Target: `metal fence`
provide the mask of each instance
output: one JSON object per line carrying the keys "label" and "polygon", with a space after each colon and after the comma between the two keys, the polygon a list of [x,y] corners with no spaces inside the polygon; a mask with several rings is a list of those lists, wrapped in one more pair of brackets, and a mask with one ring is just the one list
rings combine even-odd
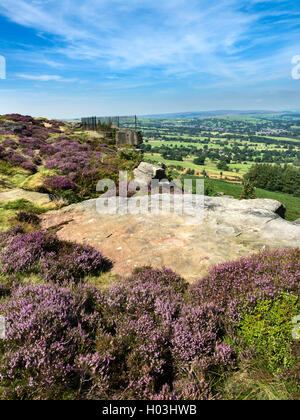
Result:
{"label": "metal fence", "polygon": [[103,117],[89,117],[81,119],[83,125],[83,129],[88,130],[95,130],[107,129],[113,126],[120,128],[137,129],[138,127],[138,120],[136,115],[134,116],[125,116]]}

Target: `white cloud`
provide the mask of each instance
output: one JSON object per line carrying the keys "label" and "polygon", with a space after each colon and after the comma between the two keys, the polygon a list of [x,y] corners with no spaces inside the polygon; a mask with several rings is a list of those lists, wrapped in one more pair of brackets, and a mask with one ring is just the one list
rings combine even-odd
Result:
{"label": "white cloud", "polygon": [[57,75],[39,75],[21,74],[17,74],[16,77],[22,79],[34,81],[45,82],[53,81],[60,82],[73,82],[77,80],[75,79],[67,79]]}
{"label": "white cloud", "polygon": [[[49,0],[45,1],[35,0],[15,0],[11,2],[0,0],[0,12],[14,22],[37,30],[42,33],[58,37],[55,47],[48,50],[52,55],[75,61],[85,69],[98,66],[99,72],[103,69],[110,71],[123,71],[129,73],[133,70],[147,67],[156,69],[166,77],[185,76],[204,73],[234,80],[255,76],[259,71],[262,78],[272,70],[272,62],[276,62],[276,74],[284,75],[286,70],[283,65],[278,65],[279,58],[285,55],[287,44],[290,48],[298,43],[299,36],[285,40],[285,45],[278,46],[272,51],[265,48],[265,56],[254,56],[250,49],[260,48],[268,42],[274,45],[282,43],[285,37],[279,27],[273,28],[265,21],[262,25],[260,19],[282,12],[268,10],[258,12],[250,7],[261,0],[248,0],[246,8],[242,9],[243,2],[239,0],[150,0]],[[54,64],[60,60],[48,60],[48,65]]]}

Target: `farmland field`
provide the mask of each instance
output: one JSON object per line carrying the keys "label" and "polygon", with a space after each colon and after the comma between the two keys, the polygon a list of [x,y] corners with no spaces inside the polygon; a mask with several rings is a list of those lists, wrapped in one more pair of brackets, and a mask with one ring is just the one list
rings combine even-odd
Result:
{"label": "farmland field", "polygon": [[[242,177],[253,163],[300,164],[300,132],[296,117],[283,115],[250,115],[248,116],[239,116],[200,118],[172,119],[158,118],[146,118],[140,119],[140,125],[145,141],[144,149],[146,158],[150,161],[156,162],[160,161],[168,164],[182,167],[181,173],[188,169],[194,169],[198,175],[205,171],[214,178],[219,179],[226,177],[236,181],[238,177],[241,182]],[[198,157],[203,159],[204,155],[206,159],[202,164],[194,160]]]}
{"label": "farmland field", "polygon": [[269,198],[279,200],[287,206],[287,220],[294,220],[300,217],[300,116],[296,114],[257,114],[204,117],[193,116],[176,118],[163,116],[159,117],[145,117],[139,119],[139,129],[143,132],[144,141],[143,148],[145,160],[152,163],[164,163],[175,177],[196,176],[204,177],[212,183],[215,190],[239,198],[245,178],[254,165],[266,164],[274,166],[293,170],[294,183],[292,188],[279,188],[275,185],[269,185],[263,188],[256,188],[256,197],[261,198]]}

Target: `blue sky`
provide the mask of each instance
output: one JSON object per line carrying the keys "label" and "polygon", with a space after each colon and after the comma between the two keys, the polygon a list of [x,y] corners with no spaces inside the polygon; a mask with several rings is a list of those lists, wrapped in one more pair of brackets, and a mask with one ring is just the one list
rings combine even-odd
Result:
{"label": "blue sky", "polygon": [[0,113],[17,112],[39,116],[69,118],[92,115],[122,115],[222,109],[255,109],[300,110],[300,81],[292,78],[292,57],[300,54],[300,5],[297,1],[281,0],[99,0],[0,0],[0,55],[5,57],[7,64],[7,78],[0,81]]}

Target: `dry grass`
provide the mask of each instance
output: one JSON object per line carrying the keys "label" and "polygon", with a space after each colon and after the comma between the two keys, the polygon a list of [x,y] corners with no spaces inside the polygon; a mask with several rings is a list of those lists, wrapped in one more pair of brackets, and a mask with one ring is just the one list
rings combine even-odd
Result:
{"label": "dry grass", "polygon": [[258,369],[250,366],[231,375],[225,382],[223,386],[222,399],[227,400],[266,400],[270,401],[279,400],[291,400],[294,398],[290,395],[286,385],[283,381],[278,379],[272,375],[266,370],[262,368]]}

